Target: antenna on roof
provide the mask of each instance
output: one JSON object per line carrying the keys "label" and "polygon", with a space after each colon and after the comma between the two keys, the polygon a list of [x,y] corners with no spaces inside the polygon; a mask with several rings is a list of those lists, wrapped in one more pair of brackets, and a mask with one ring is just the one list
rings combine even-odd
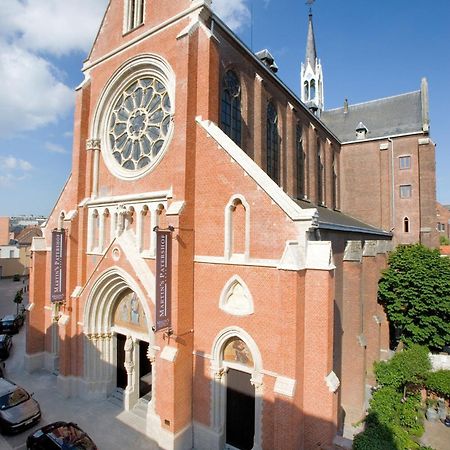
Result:
{"label": "antenna on roof", "polygon": [[309,14],[312,14],[312,5],[314,4],[315,0],[307,0],[305,4],[308,5],[309,5]]}

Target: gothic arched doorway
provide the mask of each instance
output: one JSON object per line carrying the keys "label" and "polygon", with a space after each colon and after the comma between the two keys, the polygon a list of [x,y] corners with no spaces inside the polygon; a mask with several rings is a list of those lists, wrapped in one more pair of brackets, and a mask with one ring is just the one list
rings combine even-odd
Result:
{"label": "gothic arched doorway", "polygon": [[214,381],[212,393],[213,420],[212,425],[213,430],[217,437],[218,448],[223,448],[233,450],[261,450],[261,427],[263,394],[262,371],[262,362],[258,348],[252,338],[242,329],[235,327],[230,327],[222,332],[216,339],[213,347],[211,367],[214,375]]}
{"label": "gothic arched doorway", "polygon": [[90,397],[105,397],[116,394],[117,390],[122,390],[124,407],[129,410],[136,406],[141,397],[147,397],[147,407],[155,372],[152,363],[154,356],[152,352],[154,341],[150,311],[146,297],[133,278],[121,269],[113,268],[102,274],[94,284],[87,300],[84,312],[84,332],[86,337],[84,347],[84,380],[86,387],[86,394]]}

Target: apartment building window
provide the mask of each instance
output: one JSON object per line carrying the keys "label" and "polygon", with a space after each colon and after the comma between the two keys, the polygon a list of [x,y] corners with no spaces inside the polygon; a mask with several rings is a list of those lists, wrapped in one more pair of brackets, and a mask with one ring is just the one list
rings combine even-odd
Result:
{"label": "apartment building window", "polygon": [[297,124],[296,129],[296,148],[297,182],[297,198],[302,199],[305,197],[305,163],[306,157],[304,149],[303,144],[302,128],[300,124]]}
{"label": "apartment building window", "polygon": [[411,157],[409,156],[400,156],[399,159],[399,168],[402,170],[411,168]]}
{"label": "apartment building window", "polygon": [[445,232],[445,224],[443,223],[438,223],[438,231],[441,232]]}
{"label": "apartment building window", "polygon": [[412,190],[411,185],[401,185],[400,188],[400,198],[404,199],[411,198],[411,196]]}
{"label": "apartment building window", "polygon": [[144,0],[126,0],[126,32],[130,31],[142,24],[144,20]]}
{"label": "apartment building window", "polygon": [[267,153],[267,173],[278,185],[279,181],[279,145],[278,122],[278,117],[276,109],[272,102],[269,102],[267,109],[267,121],[266,125],[267,133],[266,139]]}
{"label": "apartment building window", "polygon": [[221,128],[237,145],[241,146],[241,131],[242,127],[241,106],[241,91],[239,78],[234,71],[228,70],[223,77],[222,90],[221,113]]}

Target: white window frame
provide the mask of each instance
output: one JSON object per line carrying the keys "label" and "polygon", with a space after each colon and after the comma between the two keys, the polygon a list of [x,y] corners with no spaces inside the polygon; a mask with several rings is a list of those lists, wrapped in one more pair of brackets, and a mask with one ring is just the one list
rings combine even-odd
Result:
{"label": "white window frame", "polygon": [[[401,155],[397,158],[399,158],[399,170],[406,170],[411,169],[411,155]],[[408,162],[407,166],[403,167],[402,165],[402,161],[408,161]]]}
{"label": "white window frame", "polygon": [[[412,188],[411,184],[403,184],[405,185],[400,185],[399,190],[399,195],[401,199],[408,199],[412,197]],[[408,188],[410,188],[406,191],[404,191]],[[408,194],[408,195],[405,194],[409,193]]]}
{"label": "white window frame", "polygon": [[[135,29],[144,23],[145,11],[145,4],[144,0],[125,0],[124,30],[124,34]],[[134,9],[134,13],[132,14],[133,9]]]}

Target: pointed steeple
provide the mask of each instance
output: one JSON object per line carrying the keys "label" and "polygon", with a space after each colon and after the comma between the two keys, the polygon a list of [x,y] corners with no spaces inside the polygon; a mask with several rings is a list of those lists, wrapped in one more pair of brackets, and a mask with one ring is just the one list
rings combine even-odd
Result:
{"label": "pointed steeple", "polygon": [[309,17],[308,29],[307,38],[306,48],[305,61],[305,65],[309,61],[312,65],[315,64],[317,57],[316,49],[314,32],[312,20],[312,13],[310,10]]}
{"label": "pointed steeple", "polygon": [[323,78],[322,67],[320,61],[317,57],[317,54],[311,9],[309,13],[308,28],[306,46],[305,60],[301,65],[301,99],[310,109],[312,111],[319,116],[324,107],[323,82]]}

